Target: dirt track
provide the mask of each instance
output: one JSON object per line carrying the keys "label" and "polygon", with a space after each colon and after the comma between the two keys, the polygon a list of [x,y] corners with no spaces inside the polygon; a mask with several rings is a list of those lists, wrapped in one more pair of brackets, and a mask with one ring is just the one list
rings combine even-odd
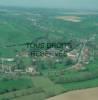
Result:
{"label": "dirt track", "polygon": [[81,90],[72,91],[67,93],[61,94],[63,95],[56,96],[52,98],[46,100],[98,100],[98,86],[97,88],[93,88],[89,89]]}

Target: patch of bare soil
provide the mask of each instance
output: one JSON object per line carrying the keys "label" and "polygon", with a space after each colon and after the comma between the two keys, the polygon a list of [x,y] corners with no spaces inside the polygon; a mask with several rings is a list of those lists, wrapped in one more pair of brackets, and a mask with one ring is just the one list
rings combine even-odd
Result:
{"label": "patch of bare soil", "polygon": [[81,21],[80,17],[76,16],[57,16],[56,19],[59,19],[67,21],[76,22],[80,22]]}
{"label": "patch of bare soil", "polygon": [[52,98],[46,100],[98,100],[98,86],[97,88],[85,89],[81,90],[77,90],[66,93],[62,94],[63,95],[56,96]]}

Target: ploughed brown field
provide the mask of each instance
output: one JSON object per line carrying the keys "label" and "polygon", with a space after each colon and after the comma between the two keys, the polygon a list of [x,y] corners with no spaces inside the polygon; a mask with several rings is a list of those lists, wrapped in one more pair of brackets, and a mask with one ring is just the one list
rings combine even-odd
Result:
{"label": "ploughed brown field", "polygon": [[58,96],[53,97],[49,99],[46,100],[98,100],[98,86],[97,88],[85,89],[81,90],[77,90],[66,93],[62,94]]}
{"label": "ploughed brown field", "polygon": [[67,21],[76,22],[80,22],[81,20],[81,18],[77,16],[57,16],[56,19],[58,19]]}

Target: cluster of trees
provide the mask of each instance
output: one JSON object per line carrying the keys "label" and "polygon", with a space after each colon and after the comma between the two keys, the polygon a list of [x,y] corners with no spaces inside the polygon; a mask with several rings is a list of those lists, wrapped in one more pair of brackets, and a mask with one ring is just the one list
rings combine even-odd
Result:
{"label": "cluster of trees", "polygon": [[82,72],[81,74],[77,73],[77,75],[74,75],[74,72],[73,74],[68,76],[67,74],[67,77],[64,73],[66,72],[62,73],[64,74],[60,73],[62,74],[50,75],[49,78],[56,83],[63,84],[67,83],[78,82],[82,81],[91,80],[97,78],[98,78],[98,73],[97,75],[98,71],[98,70],[94,72]]}

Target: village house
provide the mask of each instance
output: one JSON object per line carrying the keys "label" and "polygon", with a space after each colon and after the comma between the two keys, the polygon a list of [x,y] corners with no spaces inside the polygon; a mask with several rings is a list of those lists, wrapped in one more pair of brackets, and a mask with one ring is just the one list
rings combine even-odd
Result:
{"label": "village house", "polygon": [[67,55],[68,58],[74,61],[76,61],[78,57],[79,53],[75,51],[71,51],[73,52],[68,52]]}
{"label": "village house", "polygon": [[27,69],[26,67],[26,72],[29,73],[33,73],[34,72],[35,74],[36,71],[34,67],[28,67]]}

